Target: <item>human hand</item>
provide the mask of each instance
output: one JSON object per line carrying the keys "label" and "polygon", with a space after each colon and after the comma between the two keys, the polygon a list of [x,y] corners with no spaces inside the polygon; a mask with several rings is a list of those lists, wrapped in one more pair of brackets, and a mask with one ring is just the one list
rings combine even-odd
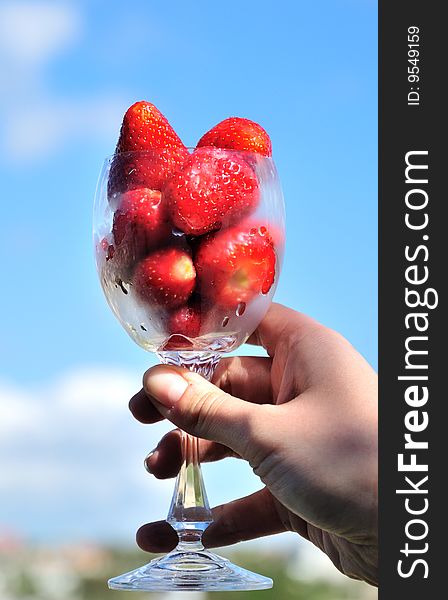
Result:
{"label": "human hand", "polygon": [[[166,418],[180,428],[200,438],[200,461],[215,461],[230,455],[246,459],[265,485],[263,489],[251,495],[213,509],[214,521],[204,533],[203,542],[208,547],[222,546],[284,531],[295,531],[325,552],[340,571],[349,576],[375,585],[377,581],[377,378],[371,367],[342,336],[304,315],[275,303],[249,341],[262,345],[270,357],[234,357],[221,359],[211,384],[196,374],[183,369],[159,365],[150,369],[144,375],[144,388],[130,400],[130,409],[138,420],[149,424]],[[146,462],[148,470],[159,478],[174,477],[179,470],[182,461],[179,429],[164,436]],[[164,521],[146,524],[138,531],[137,542],[143,549],[153,552],[169,551],[177,544],[177,533]]]}

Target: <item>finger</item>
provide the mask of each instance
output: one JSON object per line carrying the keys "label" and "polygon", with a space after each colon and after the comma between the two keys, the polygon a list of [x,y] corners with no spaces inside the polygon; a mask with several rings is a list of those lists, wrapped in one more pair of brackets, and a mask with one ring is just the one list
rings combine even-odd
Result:
{"label": "finger", "polygon": [[[221,360],[214,374],[213,383],[226,392],[250,402],[260,403],[268,403],[272,402],[270,375],[271,359],[263,357],[229,357]],[[139,421],[146,424],[151,424],[161,421],[164,417],[148,399],[147,395],[143,389],[130,399],[129,408],[134,417]]]}
{"label": "finger", "polygon": [[286,531],[285,525],[282,521],[277,510],[275,500],[266,487],[250,495],[219,506],[213,509],[213,522],[204,534],[204,544],[209,547],[225,546],[248,540],[275,534]]}
{"label": "finger", "polygon": [[[156,448],[145,458],[145,468],[158,479],[164,479],[174,477],[178,474],[183,461],[182,446],[182,433],[179,429],[175,429],[166,434],[160,441]],[[199,458],[200,462],[214,462],[230,456],[236,456],[234,452],[221,444],[204,440],[198,440]]]}
{"label": "finger", "polygon": [[[280,517],[276,507],[276,502],[268,490],[264,489],[246,497],[215,507],[212,511],[214,521],[204,533],[203,542],[206,547],[219,547],[234,544],[238,542],[254,539],[283,532],[288,530]],[[143,525],[137,532],[137,543],[144,550],[151,552],[167,552],[174,548],[178,541],[177,534],[165,520]]]}
{"label": "finger", "polygon": [[164,417],[157,409],[155,405],[151,403],[144,389],[141,389],[138,393],[133,396],[129,402],[129,409],[134,417],[135,418],[142,423],[147,424],[152,424],[160,421],[164,419]]}
{"label": "finger", "polygon": [[321,386],[327,388],[339,380],[342,371],[346,377],[347,366],[353,364],[355,372],[359,366],[367,371],[367,363],[360,365],[361,356],[357,353],[345,338],[335,331],[326,327],[304,314],[274,303],[248,342],[264,346],[272,360],[273,395],[276,399],[276,404],[283,404],[312,387]]}
{"label": "finger", "polygon": [[[250,456],[258,450],[255,438],[257,433],[273,426],[274,415],[267,414],[267,409],[275,409],[269,405],[256,405],[234,397],[226,393],[196,373],[177,367],[159,365],[148,370],[144,376],[144,388],[149,397],[155,402],[158,410],[169,420],[181,429],[195,436],[220,443],[230,448],[242,457],[250,461]],[[267,424],[267,415],[271,421]]]}
{"label": "finger", "polygon": [[272,403],[271,371],[272,361],[269,357],[253,357],[247,356],[239,357],[238,356],[221,359],[213,376],[212,381],[215,385],[231,395],[247,401],[259,404]]}
{"label": "finger", "polygon": [[145,551],[155,553],[168,552],[176,547],[179,540],[177,533],[168,522],[163,520],[146,524],[139,528],[136,535],[136,540],[139,547]]}

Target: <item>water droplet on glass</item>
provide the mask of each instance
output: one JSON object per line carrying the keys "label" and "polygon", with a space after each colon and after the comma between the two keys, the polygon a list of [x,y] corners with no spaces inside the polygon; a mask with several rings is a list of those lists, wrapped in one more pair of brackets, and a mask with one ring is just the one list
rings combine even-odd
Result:
{"label": "water droplet on glass", "polygon": [[124,294],[128,295],[128,291],[123,282],[120,278],[117,277],[115,282],[117,286],[119,286]]}
{"label": "water droplet on glass", "polygon": [[236,312],[236,314],[238,317],[243,315],[246,309],[246,303],[244,302],[240,302],[237,307]]}
{"label": "water droplet on glass", "polygon": [[225,317],[224,318],[222,322],[222,327],[226,327],[229,322],[229,317],[227,316]]}

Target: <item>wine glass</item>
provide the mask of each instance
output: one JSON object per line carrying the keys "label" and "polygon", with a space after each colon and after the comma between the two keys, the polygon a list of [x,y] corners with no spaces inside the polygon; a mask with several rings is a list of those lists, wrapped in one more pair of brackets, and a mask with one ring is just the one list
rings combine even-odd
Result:
{"label": "wine glass", "polygon": [[[255,153],[219,150],[219,157],[229,161],[225,164],[235,176],[243,169],[249,168],[255,180],[255,193],[249,202],[236,202],[240,208],[221,212],[211,231],[194,235],[173,224],[171,200],[168,190],[162,188],[162,193],[145,188],[145,175],[168,163],[167,152],[162,150],[119,153],[105,160],[97,186],[94,211],[94,244],[98,273],[108,304],[130,337],[145,350],[156,353],[162,363],[184,367],[200,374],[210,380],[221,357],[244,343],[259,324],[268,309],[277,284],[284,253],[284,203],[278,175],[272,159]],[[198,456],[198,439],[182,432],[183,463],[177,477],[173,496],[166,521],[178,532],[179,544],[170,553],[130,572],[108,580],[111,589],[156,591],[181,590],[251,590],[272,588],[271,579],[244,569],[205,549],[201,542],[202,534],[213,520],[205,489]],[[162,278],[169,276],[162,268],[164,257],[179,256],[185,273],[193,278],[190,296],[185,300],[185,290],[178,288],[166,304],[164,282],[149,289],[141,284],[142,264],[161,269]],[[151,227],[145,224],[146,215],[151,221]],[[246,194],[244,184],[240,194]]]}

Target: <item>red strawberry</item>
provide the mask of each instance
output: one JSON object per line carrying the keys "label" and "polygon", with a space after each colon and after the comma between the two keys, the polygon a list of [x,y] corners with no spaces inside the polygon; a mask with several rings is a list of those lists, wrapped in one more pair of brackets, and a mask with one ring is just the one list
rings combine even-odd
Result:
{"label": "red strawberry", "polygon": [[244,304],[239,308],[242,312],[245,308],[244,303],[249,302],[256,294],[267,294],[274,283],[275,275],[276,256],[271,238],[267,230],[263,230],[263,226],[246,223],[217,233],[207,237],[201,244],[197,254],[195,263],[200,292],[208,297],[219,305],[226,308],[235,308],[240,304]]}
{"label": "red strawberry", "polygon": [[190,350],[194,348],[194,339],[199,336],[201,324],[201,314],[199,308],[195,305],[186,305],[174,310],[169,317],[167,326],[169,337],[164,344],[162,349],[171,351]]}
{"label": "red strawberry", "polygon": [[176,334],[185,336],[193,339],[199,335],[201,324],[201,314],[197,307],[185,305],[175,310],[170,316],[168,323],[168,330],[170,334]]}
{"label": "red strawberry", "polygon": [[166,180],[188,156],[188,152],[184,145],[167,120],[152,103],[141,101],[132,105],[125,113],[115,154],[110,171],[108,185],[108,192],[109,198],[119,193],[132,189],[143,187],[160,190]]}
{"label": "red strawberry", "polygon": [[129,191],[119,196],[119,205],[114,215],[113,222],[113,236],[116,247],[123,250],[127,255],[130,261],[138,260],[150,250],[158,246],[171,235],[171,225],[164,206],[161,201],[161,192],[144,188]]}
{"label": "red strawberry", "polygon": [[185,148],[181,140],[162,113],[152,104],[145,101],[139,101],[130,106],[124,116],[116,151],[118,153],[132,151],[136,151],[172,148]]}
{"label": "red strawberry", "polygon": [[110,200],[118,194],[134,189],[145,187],[156,190],[161,190],[167,180],[179,167],[186,159],[189,155],[188,151],[184,148],[167,148],[163,149],[156,149],[151,151],[118,153],[113,157],[110,169],[108,183],[108,196]]}
{"label": "red strawberry", "polygon": [[179,229],[188,234],[199,235],[227,226],[255,208],[259,199],[259,190],[258,181],[254,172],[244,159],[231,152],[213,148],[200,148],[190,155],[180,168],[168,182],[163,191],[163,195],[169,205],[173,222]]}
{"label": "red strawberry", "polygon": [[231,117],[222,121],[202,136],[197,145],[197,147],[211,146],[242,151],[249,151],[268,156],[272,156],[272,146],[271,141],[266,131],[258,124],[248,119],[236,117]]}
{"label": "red strawberry", "polygon": [[266,240],[267,238],[273,246],[277,254],[277,255],[283,253],[284,249],[285,241],[285,237],[284,228],[279,225],[269,224],[269,229],[264,225],[251,219],[245,221],[244,226],[251,230],[258,229],[261,236],[266,236]]}
{"label": "red strawberry", "polygon": [[138,264],[135,270],[132,283],[136,292],[141,298],[149,303],[171,308],[175,308],[186,303],[194,288],[196,277],[196,272],[191,257],[186,252],[176,248],[169,248],[154,252]]}

